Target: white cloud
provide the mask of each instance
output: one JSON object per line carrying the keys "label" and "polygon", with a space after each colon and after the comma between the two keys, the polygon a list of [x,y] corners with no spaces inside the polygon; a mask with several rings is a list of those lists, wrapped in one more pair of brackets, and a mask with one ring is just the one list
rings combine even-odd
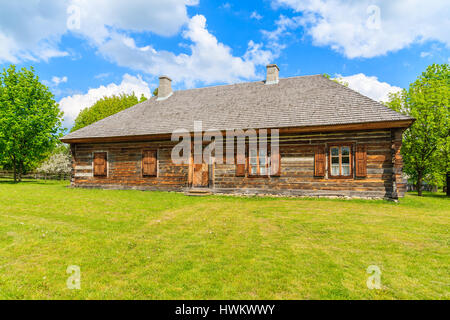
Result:
{"label": "white cloud", "polygon": [[[69,55],[58,47],[61,36],[70,32],[86,40],[102,55],[114,63],[153,75],[167,74],[176,81],[183,82],[188,86],[192,86],[196,83],[232,82],[260,77],[256,72],[256,67],[270,62],[277,55],[268,50],[264,50],[260,44],[249,41],[247,51],[241,56],[233,55],[231,48],[220,42],[206,29],[206,18],[200,14],[189,19],[186,6],[199,4],[197,0],[166,0],[162,2],[157,0],[73,0],[57,1],[43,0],[32,2],[29,6],[17,1],[9,2],[0,13],[0,39],[2,43],[0,50],[0,61],[16,62],[26,60],[42,60]],[[130,33],[135,32],[149,32],[168,37],[181,31],[186,43],[180,44],[189,50],[190,54],[182,53],[178,54],[154,48],[152,44],[138,46]],[[19,16],[19,21],[14,20]]]}
{"label": "white cloud", "polygon": [[264,17],[257,12],[258,11],[253,11],[250,16],[250,18],[258,20],[260,20]]}
{"label": "white cloud", "polygon": [[218,8],[223,9],[229,9],[231,8],[231,4],[227,2],[225,3],[224,3]]}
{"label": "white cloud", "polygon": [[[168,36],[176,34],[184,24],[189,21],[186,6],[199,4],[197,0],[166,0],[162,2],[157,0],[63,0],[59,1],[47,0],[41,1],[2,1],[2,7],[0,13],[0,62],[10,62],[15,63],[26,60],[35,61],[42,60],[46,61],[55,57],[67,56],[69,53],[58,48],[61,35],[71,32],[89,40],[92,44],[97,45],[102,43],[109,37],[111,30],[124,30],[138,32],[151,32],[159,35]],[[78,18],[69,8],[77,8],[80,15],[79,24],[80,28],[68,29],[68,22]]]}
{"label": "white cloud", "polygon": [[425,58],[433,55],[432,54],[431,52],[421,52],[420,55],[421,58]]}
{"label": "white cloud", "polygon": [[216,37],[209,32],[206,27],[206,18],[202,15],[196,15],[189,20],[187,27],[182,34],[183,38],[191,42],[189,46],[190,54],[181,53],[177,55],[171,52],[155,49],[150,45],[138,47],[133,39],[123,34],[117,33],[112,34],[110,39],[99,47],[99,52],[110,60],[120,65],[155,75],[167,74],[176,81],[183,82],[190,88],[197,82],[207,83],[222,82],[232,83],[244,79],[252,79],[258,77],[255,66],[268,64],[275,56],[271,51],[263,50],[261,44],[256,44],[252,41],[249,42],[247,51],[241,58],[233,55],[230,48],[224,44],[219,42]]}
{"label": "white cloud", "polygon": [[109,72],[105,72],[107,73],[101,73],[94,76],[95,79],[100,79],[102,80],[107,78],[111,76],[113,74]]}
{"label": "white cloud", "polygon": [[38,57],[34,60],[40,59],[47,62],[51,59],[53,58],[64,57],[69,56],[69,53],[65,51],[61,51],[56,48],[52,48],[51,46],[46,45],[43,47],[38,48],[35,52],[37,56]]}
{"label": "white cloud", "polygon": [[342,53],[349,58],[377,56],[402,49],[414,43],[432,40],[436,40],[450,46],[450,3],[446,0],[431,0],[427,1],[419,0],[381,0],[377,1],[369,0],[350,1],[338,0],[273,0],[274,7],[283,6],[292,8],[296,12],[302,13],[300,17],[302,25],[306,28],[307,32],[312,38],[314,44],[322,46],[329,46],[334,50]]}
{"label": "white cloud", "polygon": [[89,89],[87,93],[83,94],[77,94],[63,98],[59,103],[61,109],[64,113],[64,121],[67,126],[72,126],[75,119],[80,111],[85,108],[93,105],[98,100],[106,96],[117,95],[123,93],[130,94],[134,92],[138,99],[143,93],[147,98],[152,97],[148,83],[143,80],[141,76],[132,76],[128,74],[125,74],[120,84],[111,83],[105,86],[101,86],[97,88]]}
{"label": "white cloud", "polygon": [[393,86],[385,82],[380,82],[376,76],[368,76],[362,73],[361,73],[349,76],[336,75],[336,78],[340,79],[348,83],[349,87],[350,88],[360,93],[377,101],[388,101],[388,94],[397,92],[401,90],[401,87]]}
{"label": "white cloud", "polygon": [[42,60],[46,61],[51,58],[67,55],[67,53],[58,49],[57,44],[59,38],[65,31],[65,4],[61,1],[50,1],[2,1],[0,13],[0,62],[8,62],[17,63],[23,60],[29,60],[33,61]]}
{"label": "white cloud", "polygon": [[188,20],[186,5],[195,5],[199,1],[173,0],[130,0],[126,1],[120,0],[72,0],[72,4],[79,7],[81,13],[80,28],[78,32],[99,42],[104,41],[110,34],[109,27],[113,27],[116,30],[124,30],[136,32],[152,32],[159,35],[168,36],[175,35]]}
{"label": "white cloud", "polygon": [[275,23],[277,27],[275,30],[271,31],[263,30],[261,31],[264,36],[270,40],[275,41],[279,40],[280,38],[291,34],[288,30],[298,28],[296,27],[300,26],[301,22],[302,21],[300,17],[296,17],[290,18],[283,15],[280,15],[279,19],[275,21]]}
{"label": "white cloud", "polygon": [[66,76],[60,77],[54,76],[53,78],[52,76],[52,81],[55,86],[57,86],[62,83],[66,83],[68,81],[68,77]]}

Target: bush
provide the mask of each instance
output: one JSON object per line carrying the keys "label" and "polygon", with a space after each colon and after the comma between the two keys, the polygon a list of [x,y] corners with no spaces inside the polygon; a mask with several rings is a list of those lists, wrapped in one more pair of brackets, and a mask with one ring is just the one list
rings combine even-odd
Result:
{"label": "bush", "polygon": [[71,157],[69,153],[65,151],[60,151],[55,153],[38,168],[37,172],[45,174],[71,174]]}

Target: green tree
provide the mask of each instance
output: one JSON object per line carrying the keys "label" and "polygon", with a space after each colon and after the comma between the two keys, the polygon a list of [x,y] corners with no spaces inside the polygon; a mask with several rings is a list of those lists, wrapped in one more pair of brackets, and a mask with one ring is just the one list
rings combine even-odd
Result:
{"label": "green tree", "polygon": [[325,73],[324,72],[323,76],[330,80],[331,80],[344,86],[348,87],[349,85],[349,83],[345,81],[341,78],[331,78],[331,76],[329,74]]}
{"label": "green tree", "polygon": [[75,120],[75,123],[71,130],[71,132],[75,131],[112,115],[128,108],[148,99],[142,94],[139,100],[134,93],[131,94],[125,94],[115,95],[108,97],[104,97],[96,102],[95,104],[80,111],[80,112]]}
{"label": "green tree", "polygon": [[441,159],[446,146],[450,132],[450,114],[449,110],[450,88],[450,69],[448,64],[433,64],[426,69],[408,89],[398,93],[390,95],[390,100],[385,104],[395,110],[413,117],[417,120],[413,124],[404,134],[402,149],[402,154],[404,161],[404,170],[416,184],[417,190],[420,197],[422,194],[422,185],[424,178],[428,178],[436,183],[436,179],[441,179],[445,173],[441,170],[449,170],[443,166],[447,160]]}
{"label": "green tree", "polygon": [[147,99],[144,94],[141,94],[141,96],[139,100],[139,103],[146,101]]}
{"label": "green tree", "polygon": [[52,150],[58,141],[61,134],[61,123],[62,113],[54,99],[53,95],[46,86],[41,83],[31,66],[30,70],[23,68],[18,72],[12,64],[8,69],[4,69],[0,76],[0,161],[5,169],[13,169],[15,182],[20,181],[23,174],[35,168]]}

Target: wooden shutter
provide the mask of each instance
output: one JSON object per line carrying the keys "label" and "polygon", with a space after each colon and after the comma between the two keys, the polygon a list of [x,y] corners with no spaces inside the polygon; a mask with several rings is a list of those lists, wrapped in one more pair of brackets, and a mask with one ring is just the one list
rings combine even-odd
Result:
{"label": "wooden shutter", "polygon": [[94,176],[107,176],[107,153],[105,152],[98,152],[94,153]]}
{"label": "wooden shutter", "polygon": [[271,175],[274,176],[280,176],[281,172],[281,154],[279,151],[272,154],[271,155]]}
{"label": "wooden shutter", "polygon": [[209,175],[208,164],[204,163],[202,165],[202,186],[208,186],[209,184]]}
{"label": "wooden shutter", "polygon": [[246,162],[245,158],[245,154],[240,154],[242,153],[237,152],[236,159],[236,170],[235,175],[238,177],[244,177],[245,175],[245,162]]}
{"label": "wooden shutter", "polygon": [[356,148],[355,158],[356,170],[356,177],[366,177],[367,175],[367,157],[366,146],[364,145],[357,145]]}
{"label": "wooden shutter", "polygon": [[318,177],[322,177],[325,176],[325,162],[326,164],[325,157],[325,147],[323,146],[318,146],[316,149],[315,155],[314,174],[314,175]]}
{"label": "wooden shutter", "polygon": [[142,166],[142,172],[143,176],[156,176],[157,174],[157,151],[153,150],[149,151],[144,151],[143,153]]}

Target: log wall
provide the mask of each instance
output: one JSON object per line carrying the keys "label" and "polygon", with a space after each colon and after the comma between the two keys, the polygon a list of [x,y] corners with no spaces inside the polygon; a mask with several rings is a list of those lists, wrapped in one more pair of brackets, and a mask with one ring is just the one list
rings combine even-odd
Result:
{"label": "log wall", "polygon": [[[402,162],[400,153],[402,129],[385,129],[381,130],[327,133],[280,135],[281,172],[279,177],[241,177],[237,177],[235,164],[213,164],[209,188],[218,193],[299,195],[308,196],[340,196],[378,198],[393,198],[402,197],[405,191],[405,186],[401,172]],[[73,161],[72,170],[72,185],[76,187],[126,188],[149,190],[167,190],[182,191],[189,187],[189,165],[176,165],[170,160],[173,143],[169,141],[72,144]],[[365,144],[367,152],[367,177],[355,178],[355,160],[353,156],[353,177],[349,179],[332,179],[328,177],[329,155],[328,146],[336,143],[347,143],[351,145],[353,155],[358,144]],[[142,150],[157,148],[158,173],[156,177],[143,177],[141,168]],[[93,152],[108,152],[108,177],[94,177],[92,173]],[[324,177],[314,177],[314,155],[318,146],[324,146],[326,150],[326,173]]]}
{"label": "log wall", "polygon": [[[72,154],[72,176],[71,185],[77,187],[94,187],[116,189],[121,189],[125,188],[130,189],[155,190],[180,190],[187,187],[189,166],[174,164],[171,160],[171,151],[174,143],[166,142],[125,142],[121,143],[110,143],[76,144],[71,146]],[[149,149],[157,149],[157,173],[156,177],[147,177],[142,175],[142,152]],[[107,152],[108,173],[106,177],[95,177],[93,174],[93,168],[92,164],[94,152]]]}

